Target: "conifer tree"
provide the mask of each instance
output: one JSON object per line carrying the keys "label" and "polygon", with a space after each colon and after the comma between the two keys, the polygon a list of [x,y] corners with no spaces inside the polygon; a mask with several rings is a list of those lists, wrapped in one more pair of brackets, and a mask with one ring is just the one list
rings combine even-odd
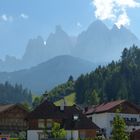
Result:
{"label": "conifer tree", "polygon": [[128,140],[128,134],[126,132],[126,125],[124,120],[121,116],[120,118],[119,112],[120,114],[120,110],[117,110],[116,113],[113,123],[112,138],[112,140]]}

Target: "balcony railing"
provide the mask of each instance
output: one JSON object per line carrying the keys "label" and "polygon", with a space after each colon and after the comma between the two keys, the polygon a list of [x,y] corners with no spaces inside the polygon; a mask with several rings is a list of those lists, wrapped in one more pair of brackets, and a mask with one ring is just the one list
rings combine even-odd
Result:
{"label": "balcony railing", "polygon": [[[125,120],[126,125],[129,126],[140,126],[140,122],[137,121]],[[113,123],[113,121],[110,121],[111,126]]]}
{"label": "balcony railing", "polygon": [[131,121],[125,121],[126,125],[129,126],[140,126],[140,122],[135,121],[137,122]]}

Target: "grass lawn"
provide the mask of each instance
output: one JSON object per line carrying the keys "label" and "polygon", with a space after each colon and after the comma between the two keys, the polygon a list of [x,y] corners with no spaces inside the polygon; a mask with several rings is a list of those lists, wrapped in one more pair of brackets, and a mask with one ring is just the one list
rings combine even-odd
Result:
{"label": "grass lawn", "polygon": [[[73,93],[67,96],[65,96],[65,100],[68,106],[73,106],[71,105],[75,104],[75,93]],[[60,106],[63,101],[63,99],[62,99],[58,101],[57,100],[54,104],[57,106]]]}

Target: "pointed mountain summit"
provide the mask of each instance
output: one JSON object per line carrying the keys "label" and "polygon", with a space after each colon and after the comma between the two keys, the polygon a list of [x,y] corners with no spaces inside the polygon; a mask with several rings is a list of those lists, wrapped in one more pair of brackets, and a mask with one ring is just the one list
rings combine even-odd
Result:
{"label": "pointed mountain summit", "polygon": [[114,31],[118,31],[119,29],[116,24],[114,24],[111,30]]}
{"label": "pointed mountain summit", "polygon": [[103,60],[99,60],[102,59],[100,55],[99,56],[99,52],[104,52],[105,49],[108,48],[109,36],[110,38],[109,34],[110,30],[107,27],[102,21],[98,20],[96,21],[91,24],[90,25],[87,29],[87,30],[83,32],[78,36],[77,40],[77,44],[76,44],[74,52],[73,52],[75,56],[82,57],[84,59],[85,59],[96,62],[99,61],[99,62]]}
{"label": "pointed mountain summit", "polygon": [[72,46],[73,48],[71,38],[69,36],[61,27],[62,26],[56,26],[55,32],[50,34],[48,38],[46,43],[48,54],[51,58],[59,55],[70,54],[71,52]]}
{"label": "pointed mountain summit", "polygon": [[108,27],[100,20],[97,20],[95,21],[89,25],[88,29],[86,30],[89,31],[96,31],[96,30],[104,32],[102,31],[109,31]]}
{"label": "pointed mountain summit", "polygon": [[34,39],[30,39],[26,48],[25,54],[24,55],[22,59],[22,60],[25,65],[25,67],[30,68],[28,67],[34,66],[40,63],[41,63],[46,60],[46,46],[45,46],[43,38],[40,36],[38,36],[38,37]]}
{"label": "pointed mountain summit", "polygon": [[134,44],[140,46],[140,42],[138,38],[128,29],[127,28],[123,26],[119,29],[115,24],[112,29],[109,29],[102,21],[98,20],[96,20],[96,21],[90,24],[88,28],[77,36],[76,37],[72,37],[67,34],[60,25],[56,26],[55,31],[49,35],[48,39],[44,42],[43,38],[41,37],[40,36],[34,39],[29,40],[24,56],[20,59],[12,58],[14,57],[9,57],[5,61],[1,60],[0,63],[0,71],[11,71],[18,70],[26,68],[29,68],[38,64],[46,61],[54,57],[62,55],[71,55],[97,63],[102,63],[107,62],[107,63],[113,60],[118,60],[120,57],[120,55],[124,48],[132,46]]}
{"label": "pointed mountain summit", "polygon": [[138,39],[131,31],[124,27],[122,27],[119,29],[115,24],[111,30],[109,30],[105,24],[102,21],[98,20],[89,25],[91,26],[89,26],[86,30],[79,35],[77,39],[77,43],[73,52],[74,56],[76,56],[89,60],[93,62],[99,62],[97,63],[104,62],[108,62],[112,60],[118,60],[120,56],[121,53],[125,47],[129,47],[133,45],[134,44],[139,45],[140,43],[140,42]]}
{"label": "pointed mountain summit", "polygon": [[120,30],[115,24],[112,29],[110,31],[110,37],[111,35],[110,39],[111,45],[114,46],[115,50],[116,48],[115,52],[116,51],[120,50],[120,54],[122,52],[123,48],[132,46],[133,44],[140,45],[140,41],[139,40],[130,30],[123,26],[120,27]]}

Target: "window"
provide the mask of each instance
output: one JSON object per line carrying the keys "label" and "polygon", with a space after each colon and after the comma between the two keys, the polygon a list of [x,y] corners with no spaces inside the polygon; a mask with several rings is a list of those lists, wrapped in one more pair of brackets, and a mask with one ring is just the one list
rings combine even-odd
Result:
{"label": "window", "polygon": [[52,126],[52,120],[51,119],[47,119],[47,128],[51,128]]}
{"label": "window", "polygon": [[73,117],[74,120],[78,120],[79,119],[79,115],[78,114],[74,114]]}
{"label": "window", "polygon": [[131,118],[132,123],[133,122],[137,122],[137,118]]}
{"label": "window", "polygon": [[38,128],[45,128],[45,120],[43,119],[39,119],[38,122]]}
{"label": "window", "polygon": [[39,137],[40,140],[43,139],[45,139],[46,138],[44,133],[38,133]]}
{"label": "window", "polygon": [[126,118],[126,121],[130,121],[129,118]]}

